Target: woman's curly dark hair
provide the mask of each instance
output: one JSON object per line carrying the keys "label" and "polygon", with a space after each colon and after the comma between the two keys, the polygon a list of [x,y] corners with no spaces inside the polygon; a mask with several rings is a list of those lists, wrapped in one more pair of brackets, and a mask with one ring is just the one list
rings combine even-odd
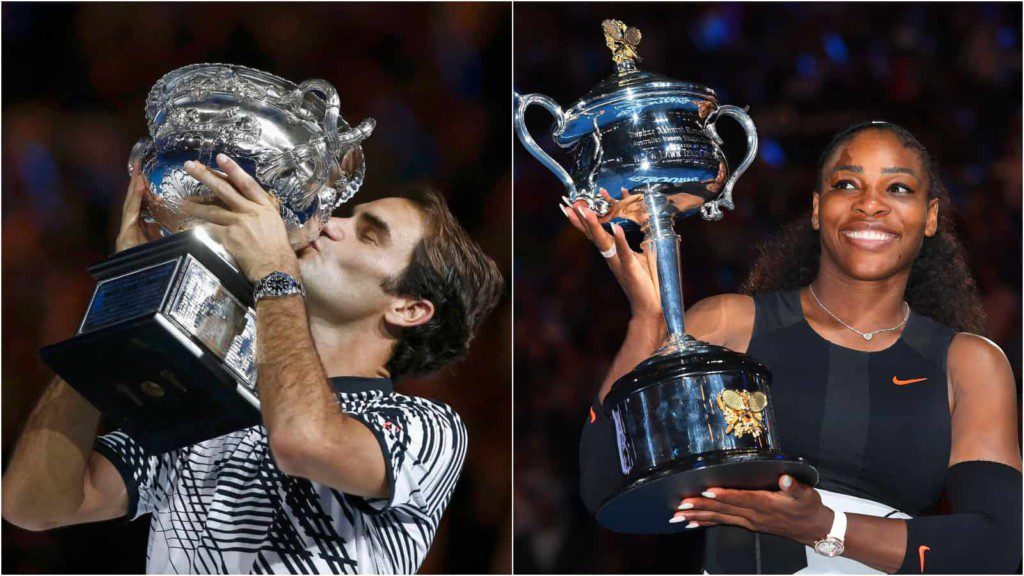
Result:
{"label": "woman's curly dark hair", "polygon": [[[935,236],[924,238],[921,249],[913,263],[904,298],[914,310],[954,329],[985,335],[985,314],[979,300],[977,288],[965,257],[965,251],[953,228],[949,196],[931,156],[917,138],[904,128],[890,123],[874,121],[855,125],[837,134],[823,152],[817,169],[818,185],[822,183],[824,166],[838,148],[863,130],[884,130],[896,136],[905,147],[918,151],[928,176],[929,197],[939,200],[938,227]],[[809,215],[787,224],[778,236],[760,245],[758,258],[740,291],[747,294],[801,288],[810,284],[817,277],[821,247],[819,235],[811,226]]]}
{"label": "woman's curly dark hair", "polygon": [[415,183],[398,192],[395,196],[410,200],[422,211],[426,225],[423,237],[414,250],[411,263],[401,275],[385,282],[383,288],[387,293],[427,300],[434,305],[434,314],[426,323],[401,330],[387,366],[392,378],[427,374],[460,359],[467,353],[470,341],[481,323],[500,300],[504,282],[497,266],[469,236],[451,213],[443,196],[425,184]]}

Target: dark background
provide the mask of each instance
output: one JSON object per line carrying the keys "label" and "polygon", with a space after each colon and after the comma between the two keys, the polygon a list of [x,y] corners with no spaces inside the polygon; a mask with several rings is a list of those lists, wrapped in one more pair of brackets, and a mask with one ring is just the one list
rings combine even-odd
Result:
{"label": "dark background", "polygon": [[[510,132],[509,127],[511,8],[510,4],[129,4],[4,4],[2,8],[3,57],[2,258],[3,287],[2,444],[5,465],[23,422],[52,375],[36,356],[40,346],[72,337],[93,287],[85,267],[106,257],[112,250],[127,182],[126,161],[133,141],[145,135],[144,101],[149,88],[168,71],[195,62],[231,62],[263,69],[293,81],[324,77],[340,91],[343,117],[354,124],[369,116],[378,119],[377,131],[364,144],[369,174],[355,201],[369,200],[409,180],[427,179],[445,192],[457,217],[511,278]],[[451,404],[465,419],[471,440],[463,474],[423,568],[427,572],[509,572],[511,559],[511,334],[509,284],[504,301],[483,328],[467,360],[456,369],[431,378],[398,384],[402,392],[435,398]],[[149,518],[128,524],[116,521],[33,534],[2,523],[2,572],[142,573]]]}
{"label": "dark background", "polygon": [[[1021,5],[968,3],[675,4],[518,4],[514,9],[514,87],[518,93],[542,92],[567,107],[615,70],[599,26],[604,18],[618,18],[642,31],[640,69],[713,87],[723,104],[748,105],[762,142],[757,160],[739,180],[735,192],[736,210],[717,223],[691,219],[679,224],[686,303],[736,289],[752,265],[756,244],[808,209],[817,158],[835,132],[862,120],[883,119],[905,125],[931,150],[951,193],[958,226],[989,317],[989,334],[1008,354],[1021,387]],[[645,537],[617,535],[596,526],[578,499],[578,440],[590,403],[624,334],[629,311],[624,296],[594,247],[567,223],[557,208],[562,185],[517,142],[513,147],[515,190],[515,564],[517,572],[698,572],[702,536]],[[562,162],[570,161],[548,138],[552,118],[537,106],[527,115],[534,138]],[[732,166],[736,166],[744,150],[741,131],[726,119],[718,124]]]}

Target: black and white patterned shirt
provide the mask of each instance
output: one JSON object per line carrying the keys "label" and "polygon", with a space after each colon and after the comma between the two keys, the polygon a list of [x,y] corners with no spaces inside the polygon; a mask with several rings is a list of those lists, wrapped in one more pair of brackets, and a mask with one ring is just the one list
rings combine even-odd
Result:
{"label": "black and white patterned shirt", "polygon": [[368,499],[352,496],[312,481],[280,473],[271,456],[264,427],[256,426],[160,455],[149,454],[125,433],[117,431],[97,439],[96,450],[111,461],[123,476],[129,494],[128,520],[152,513],[147,554],[147,573],[286,573],[297,574],[414,573],[422,563],[461,471],[467,448],[467,433],[459,416],[450,407],[433,401],[394,393],[389,379],[331,378],[341,410],[364,423],[377,437],[385,457],[390,499]]}

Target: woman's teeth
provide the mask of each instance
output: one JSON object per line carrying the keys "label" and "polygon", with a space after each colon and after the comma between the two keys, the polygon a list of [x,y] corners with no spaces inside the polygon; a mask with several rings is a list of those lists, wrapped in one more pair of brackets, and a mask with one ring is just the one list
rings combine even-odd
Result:
{"label": "woman's teeth", "polygon": [[896,237],[895,234],[877,231],[864,230],[862,231],[843,231],[843,234],[851,238],[867,240],[878,240],[883,241],[892,239]]}

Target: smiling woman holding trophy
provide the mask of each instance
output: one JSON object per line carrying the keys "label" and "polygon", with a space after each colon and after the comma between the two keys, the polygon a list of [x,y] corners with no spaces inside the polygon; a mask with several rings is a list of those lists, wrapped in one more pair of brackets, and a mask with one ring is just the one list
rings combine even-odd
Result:
{"label": "smiling woman holding trophy", "polygon": [[[719,149],[715,122],[724,114],[736,115],[748,133],[748,151],[757,145],[752,122],[737,109],[719,105],[713,90],[638,72],[635,62],[640,33],[616,21],[605,21],[604,32],[618,70],[568,111],[541,95],[521,96],[515,121],[522,141],[568,188],[563,214],[596,246],[629,298],[632,316],[626,337],[591,407],[581,444],[582,496],[599,523],[616,531],[651,534],[707,529],[703,567],[713,573],[1010,572],[1021,560],[1021,490],[1013,374],[1001,350],[982,336],[982,314],[960,244],[951,231],[947,195],[930,155],[913,134],[888,122],[865,122],[838,134],[823,152],[810,198],[812,218],[799,221],[761,255],[744,294],[724,294],[697,302],[683,315],[679,281],[686,259],[672,230],[672,217],[696,214],[714,220],[733,207],[732,186],[751,160],[753,153],[731,174]],[[540,103],[555,116],[554,142],[574,151],[575,169],[568,173],[537,147],[522,123],[525,108]],[[951,505],[948,515],[920,516],[945,488]],[[627,243],[626,228],[639,226],[646,237],[639,254]]]}

